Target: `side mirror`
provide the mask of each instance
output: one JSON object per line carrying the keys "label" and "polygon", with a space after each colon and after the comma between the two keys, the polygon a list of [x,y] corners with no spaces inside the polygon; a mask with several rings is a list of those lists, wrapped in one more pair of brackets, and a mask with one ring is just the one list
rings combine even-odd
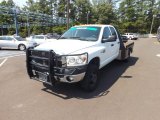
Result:
{"label": "side mirror", "polygon": [[104,37],[102,39],[102,43],[109,42],[117,41],[116,40],[117,37],[114,35],[109,36],[108,38]]}

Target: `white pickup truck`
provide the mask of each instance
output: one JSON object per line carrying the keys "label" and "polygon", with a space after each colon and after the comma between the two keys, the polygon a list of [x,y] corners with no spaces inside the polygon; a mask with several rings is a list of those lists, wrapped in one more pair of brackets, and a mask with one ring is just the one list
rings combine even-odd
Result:
{"label": "white pickup truck", "polygon": [[82,88],[87,91],[92,91],[96,88],[98,80],[98,73],[99,69],[100,69],[108,64],[112,61],[116,59],[121,60],[125,60],[129,58],[130,54],[133,50],[134,42],[127,42],[123,43],[119,33],[113,26],[109,25],[81,25],[72,27],[67,31],[58,39],[52,42],[42,44],[34,48],[27,49],[26,59],[27,69],[28,74],[30,78],[40,81],[44,83],[44,85],[48,84],[52,86],[57,82],[63,82],[72,83],[79,82]]}

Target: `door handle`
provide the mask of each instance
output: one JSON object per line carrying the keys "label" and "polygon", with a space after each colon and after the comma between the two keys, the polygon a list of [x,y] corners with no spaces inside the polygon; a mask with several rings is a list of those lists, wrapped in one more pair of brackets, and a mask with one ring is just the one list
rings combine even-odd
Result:
{"label": "door handle", "polygon": [[114,46],[114,44],[111,44],[111,46]]}

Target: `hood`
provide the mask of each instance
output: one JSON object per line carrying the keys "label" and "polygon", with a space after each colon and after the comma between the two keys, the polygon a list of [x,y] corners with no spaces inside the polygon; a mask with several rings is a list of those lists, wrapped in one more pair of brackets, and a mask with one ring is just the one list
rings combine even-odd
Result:
{"label": "hood", "polygon": [[77,51],[85,48],[90,47],[94,45],[95,45],[96,42],[85,41],[75,40],[71,39],[71,40],[66,39],[68,40],[64,39],[66,40],[56,40],[52,42],[48,42],[40,45],[35,48],[35,50],[46,50],[44,51],[52,50],[57,54],[63,55],[70,54]]}

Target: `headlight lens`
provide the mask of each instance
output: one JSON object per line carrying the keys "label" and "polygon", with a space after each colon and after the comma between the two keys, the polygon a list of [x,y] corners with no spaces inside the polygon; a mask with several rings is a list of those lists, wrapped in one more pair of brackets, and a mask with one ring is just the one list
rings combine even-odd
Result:
{"label": "headlight lens", "polygon": [[66,56],[67,62],[67,66],[79,66],[87,64],[88,59],[87,56],[88,58],[87,53],[84,53],[86,54],[72,56]]}

